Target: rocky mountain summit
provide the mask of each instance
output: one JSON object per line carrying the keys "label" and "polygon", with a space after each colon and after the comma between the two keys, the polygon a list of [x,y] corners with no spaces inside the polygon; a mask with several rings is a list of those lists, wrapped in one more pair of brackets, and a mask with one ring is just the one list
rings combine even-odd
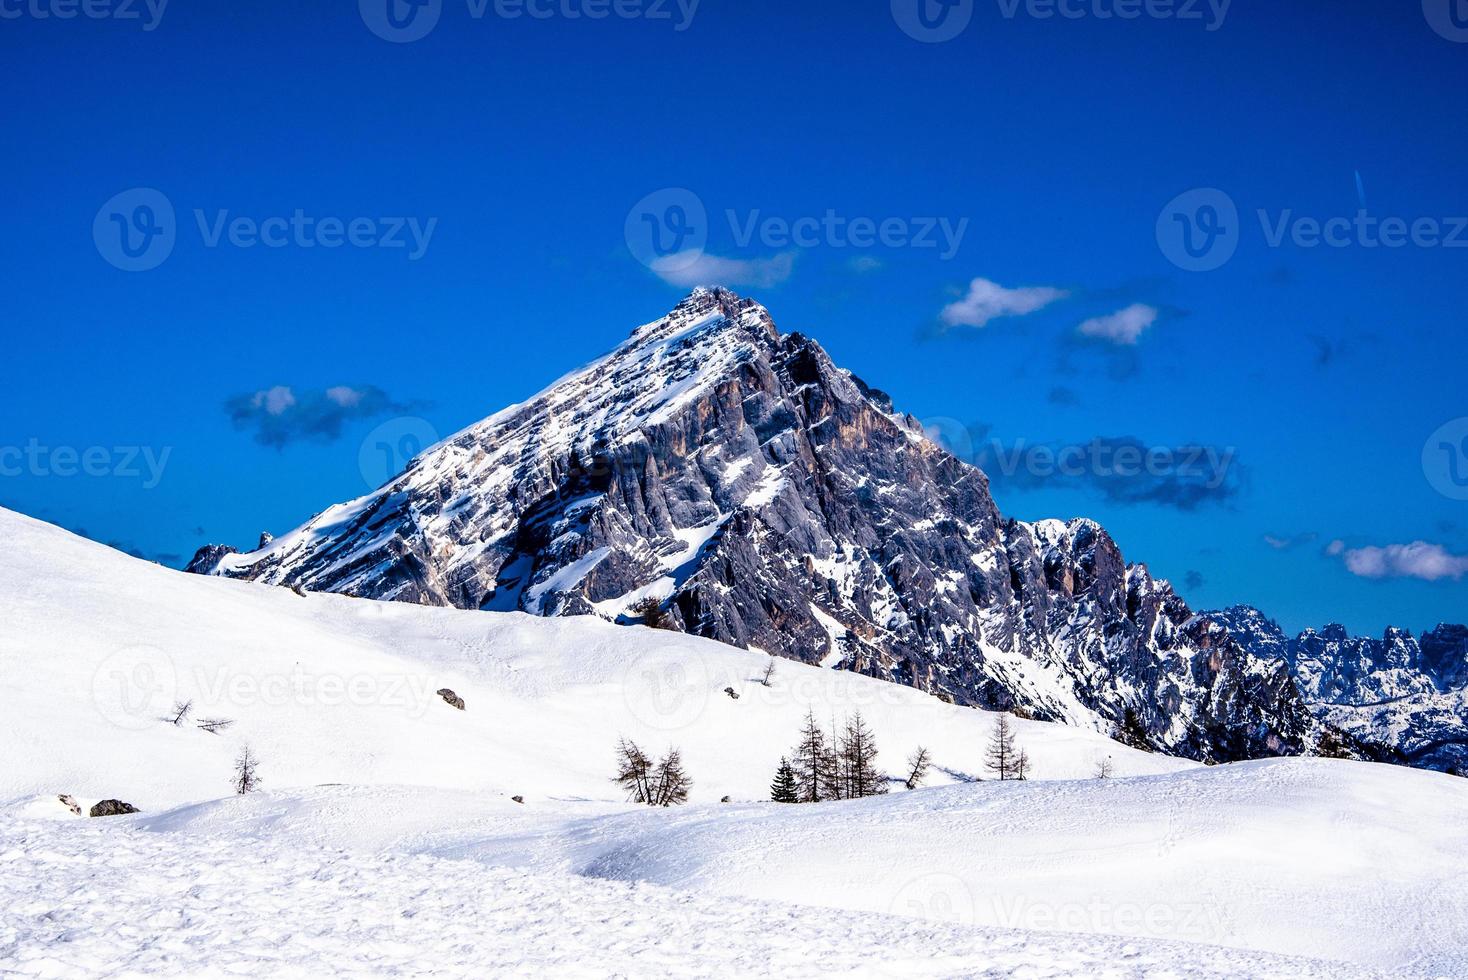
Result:
{"label": "rocky mountain summit", "polygon": [[1417,638],[1405,630],[1388,629],[1381,639],[1350,636],[1342,625],[1333,625],[1288,637],[1277,624],[1253,607],[1240,606],[1207,615],[1223,623],[1244,647],[1260,657],[1287,663],[1298,689],[1318,721],[1344,736],[1350,749],[1369,758],[1468,774],[1468,626],[1441,625]]}
{"label": "rocky mountain summit", "polygon": [[763,306],[722,289],[698,289],[664,317],[639,328],[616,349],[520,405],[512,406],[428,449],[380,490],[334,507],[244,555],[218,545],[199,550],[191,571],[389,600],[547,615],[596,615],[621,622],[646,621],[791,659],[870,674],[976,706],[1019,709],[1036,717],[1123,733],[1128,739],[1192,758],[1219,761],[1311,751],[1325,728],[1297,683],[1296,662],[1234,630],[1227,615],[1199,615],[1143,565],[1128,564],[1105,529],[1090,520],[1019,522],[999,514],[983,472],[946,452],[881,392],[834,364],[817,342],[798,333],[781,334]]}

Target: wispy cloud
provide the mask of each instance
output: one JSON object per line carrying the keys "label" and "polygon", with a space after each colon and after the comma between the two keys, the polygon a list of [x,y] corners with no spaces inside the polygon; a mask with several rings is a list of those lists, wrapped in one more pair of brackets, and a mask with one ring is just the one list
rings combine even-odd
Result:
{"label": "wispy cloud", "polygon": [[1025,287],[1010,289],[984,278],[976,278],[970,283],[967,296],[947,305],[940,313],[941,322],[948,328],[962,326],[981,328],[993,320],[1001,317],[1026,315],[1037,311],[1069,295],[1068,291],[1050,287]]}
{"label": "wispy cloud", "polygon": [[386,392],[374,386],[336,386],[321,390],[297,390],[289,386],[280,385],[231,397],[225,402],[224,409],[237,429],[252,430],[255,441],[278,449],[298,440],[332,442],[339,438],[346,423],[390,413],[403,413],[421,409],[422,403],[407,404],[394,401]]}
{"label": "wispy cloud", "polygon": [[1372,579],[1412,578],[1427,581],[1436,581],[1444,579],[1459,580],[1468,574],[1468,556],[1455,555],[1439,544],[1419,540],[1408,544],[1394,544],[1383,546],[1347,547],[1343,541],[1336,540],[1327,547],[1325,554],[1342,558],[1348,571],[1357,576]]}
{"label": "wispy cloud", "polygon": [[1264,534],[1263,541],[1271,548],[1282,551],[1289,550],[1301,545],[1308,544],[1316,540],[1319,535],[1315,532],[1303,532],[1291,535],[1282,535]]}
{"label": "wispy cloud", "polygon": [[1081,335],[1120,345],[1130,346],[1135,345],[1143,333],[1157,321],[1160,311],[1155,307],[1141,303],[1135,303],[1114,313],[1086,320],[1079,325],[1078,331]]}
{"label": "wispy cloud", "polygon": [[850,270],[859,274],[868,274],[882,269],[884,264],[881,259],[874,256],[863,255],[852,258],[847,264]]}
{"label": "wispy cloud", "polygon": [[771,287],[787,281],[792,274],[796,253],[789,252],[767,258],[755,259],[741,259],[725,258],[701,252],[681,252],[655,259],[650,266],[653,272],[666,282],[677,287],[710,286],[719,285],[728,286]]}

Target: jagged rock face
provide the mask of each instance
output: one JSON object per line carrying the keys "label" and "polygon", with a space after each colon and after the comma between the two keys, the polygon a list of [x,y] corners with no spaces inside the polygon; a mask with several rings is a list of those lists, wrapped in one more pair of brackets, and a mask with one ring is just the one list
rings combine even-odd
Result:
{"label": "jagged rock face", "polygon": [[1207,614],[1225,625],[1240,644],[1261,657],[1288,663],[1299,690],[1317,720],[1338,729],[1367,750],[1371,757],[1430,768],[1468,773],[1468,627],[1443,625],[1417,639],[1404,630],[1388,629],[1381,639],[1353,637],[1337,624],[1288,638],[1277,625],[1249,606]]}
{"label": "jagged rock face", "polygon": [[854,670],[932,691],[960,703],[1024,709],[1035,716],[1105,729],[1132,708],[1158,747],[1205,760],[1300,752],[1308,743],[1311,721],[1283,660],[1258,656],[1216,624],[1195,616],[1166,583],[1127,563],[1106,531],[1091,521],[1020,523],[998,513],[984,474],[928,440],[915,420],[895,413],[888,397],[835,366],[816,341],[778,332],[763,307],[722,290],[697,290],[668,316],[639,329],[616,350],[523,404],[505,410],[420,455],[399,478],[374,493],[331,509],[247,555],[203,551],[191,567],[198,571],[383,599],[549,615],[593,614],[626,622],[638,602],[656,598],[675,628],[797,660]]}
{"label": "jagged rock face", "polygon": [[185,569],[186,572],[209,575],[215,573],[225,556],[238,554],[237,549],[225,545],[211,544],[198,549],[194,556]]}
{"label": "jagged rock face", "polygon": [[1420,643],[1422,667],[1435,679],[1441,691],[1460,690],[1468,687],[1468,627],[1461,625],[1440,625],[1437,629],[1424,634]]}

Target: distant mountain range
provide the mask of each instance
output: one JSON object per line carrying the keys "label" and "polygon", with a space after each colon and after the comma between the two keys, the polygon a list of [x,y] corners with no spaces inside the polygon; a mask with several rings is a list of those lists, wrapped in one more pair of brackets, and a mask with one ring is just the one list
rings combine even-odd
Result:
{"label": "distant mountain range", "polygon": [[780,334],[764,307],[727,291],[699,289],[604,357],[422,453],[380,490],[330,509],[246,554],[218,544],[199,549],[190,571],[388,600],[552,616],[595,615],[621,622],[650,622],[794,660],[873,675],[969,704],[1119,733],[1128,741],[1206,762],[1318,752],[1468,771],[1468,629],[1445,625],[1417,640],[1396,630],[1380,641],[1352,639],[1336,626],[1290,639],[1253,608],[1198,613],[1142,564],[1127,564],[1108,532],[1091,520],[1019,522],[998,512],[985,474],[928,439],[918,421],[895,411],[888,396],[835,365],[817,342],[798,333]]}

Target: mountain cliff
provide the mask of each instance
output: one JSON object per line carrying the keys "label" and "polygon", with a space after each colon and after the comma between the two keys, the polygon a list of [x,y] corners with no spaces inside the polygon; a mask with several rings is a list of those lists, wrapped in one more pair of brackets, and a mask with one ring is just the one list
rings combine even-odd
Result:
{"label": "mountain cliff", "polygon": [[1018,522],[999,513],[983,472],[946,452],[881,392],[836,365],[814,339],[779,332],[764,307],[726,291],[700,289],[599,360],[422,453],[399,476],[371,494],[329,509],[245,555],[219,545],[201,549],[191,571],[396,601],[552,615],[595,615],[621,622],[642,620],[799,661],[866,673],[968,703],[1107,731],[1121,726],[1129,740],[1209,762],[1311,751],[1324,728],[1301,694],[1295,662],[1237,632],[1225,614],[1196,615],[1168,584],[1127,561],[1106,531],[1092,520]]}
{"label": "mountain cliff", "polygon": [[1364,757],[1468,774],[1468,626],[1441,625],[1417,638],[1407,631],[1389,628],[1380,639],[1350,636],[1340,624],[1289,636],[1257,609],[1240,606],[1208,615],[1223,624],[1242,646],[1264,659],[1287,663],[1300,693],[1319,722],[1343,736],[1346,749]]}

